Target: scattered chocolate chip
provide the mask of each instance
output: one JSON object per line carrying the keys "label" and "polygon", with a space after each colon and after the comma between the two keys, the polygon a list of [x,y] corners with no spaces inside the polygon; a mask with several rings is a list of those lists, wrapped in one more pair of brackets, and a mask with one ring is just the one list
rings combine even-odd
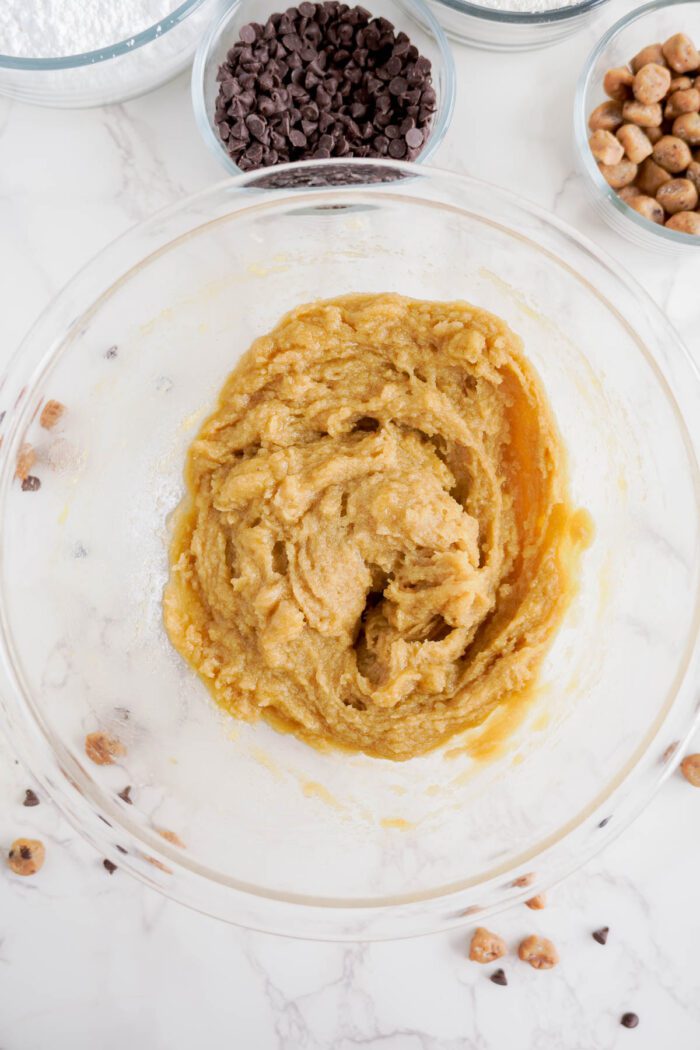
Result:
{"label": "scattered chocolate chip", "polygon": [[110,875],[114,873],[117,869],[117,865],[112,862],[112,861],[108,859],[103,859],[103,865],[105,869]]}
{"label": "scattered chocolate chip", "polygon": [[130,796],[131,789],[131,785],[127,785],[122,791],[118,792],[118,797],[122,799],[126,803],[130,805],[134,803]]}
{"label": "scattered chocolate chip", "polygon": [[118,349],[115,344],[107,349],[104,356],[108,359],[113,359],[117,357],[118,353]]}
{"label": "scattered chocolate chip", "polygon": [[25,796],[22,805],[26,807],[34,807],[40,804],[40,799],[32,789],[25,789]]}
{"label": "scattered chocolate chip", "polygon": [[31,492],[39,490],[41,486],[41,481],[37,476],[29,475],[23,479],[21,483],[21,490],[27,492]]}
{"label": "scattered chocolate chip", "polygon": [[639,1018],[637,1014],[633,1012],[627,1012],[621,1016],[621,1025],[629,1029],[632,1029],[637,1027],[639,1023]]}
{"label": "scattered chocolate chip", "polygon": [[490,981],[495,984],[501,986],[507,986],[508,982],[507,977],[503,969],[499,968],[490,975]]}
{"label": "scattered chocolate chip", "polygon": [[[385,18],[375,18],[362,7],[350,8],[331,0],[271,14],[264,26],[253,23],[243,26],[218,72],[219,90],[215,105],[214,117],[221,141],[238,166],[245,171],[303,159],[353,156],[415,159],[426,144],[437,105],[430,60],[420,55],[405,33],[396,33],[393,25]],[[397,144],[390,147],[380,132],[389,125],[393,130],[387,137]]]}
{"label": "scattered chocolate chip", "polygon": [[592,934],[593,939],[598,943],[604,946],[607,942],[609,934],[609,927],[606,926],[595,931]]}

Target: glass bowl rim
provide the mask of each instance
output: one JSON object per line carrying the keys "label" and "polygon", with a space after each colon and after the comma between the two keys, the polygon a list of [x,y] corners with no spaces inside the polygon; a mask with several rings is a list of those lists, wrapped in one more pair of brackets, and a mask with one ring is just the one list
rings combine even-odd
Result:
{"label": "glass bowl rim", "polygon": [[626,28],[647,15],[659,11],[692,4],[700,8],[700,0],[652,0],[629,12],[612,25],[590,52],[585,62],[577,84],[574,102],[574,136],[576,149],[583,166],[584,175],[597,192],[614,208],[625,221],[631,221],[649,237],[656,237],[670,245],[700,249],[700,237],[667,228],[645,219],[634,209],[628,206],[607,183],[599,171],[588,144],[588,115],[586,111],[586,98],[591,82],[595,65],[610,45]]}
{"label": "glass bowl rim", "polygon": [[556,23],[563,23],[572,18],[589,12],[609,2],[609,0],[581,0],[577,3],[556,8],[550,11],[530,12],[508,11],[486,7],[478,3],[467,0],[435,0],[438,4],[448,7],[462,14],[488,21],[513,25],[538,25]]}
{"label": "glass bowl rim", "polygon": [[[217,42],[225,24],[237,9],[245,4],[247,0],[233,0],[219,17],[211,21],[197,47],[193,63],[191,78],[191,100],[197,127],[205,143],[226,170],[235,177],[244,173],[229,156],[215,132],[205,103],[205,69],[210,54]],[[421,29],[426,26],[435,39],[443,63],[445,80],[445,93],[440,103],[427,145],[414,163],[421,164],[430,159],[442,142],[451,123],[455,108],[457,76],[453,52],[445,32],[425,0],[397,0],[398,4],[413,14]],[[256,169],[256,171],[275,171],[287,165],[274,165],[267,169]],[[344,159],[362,161],[368,158],[330,158],[334,161]]]}
{"label": "glass bowl rim", "polygon": [[[128,818],[81,767],[59,740],[57,747],[22,682],[22,668],[16,667],[5,601],[0,593],[0,673],[9,689],[0,690],[0,728],[38,783],[80,835],[138,879],[172,899],[198,910],[249,928],[316,939],[367,940],[412,936],[474,921],[475,911],[483,918],[529,896],[581,866],[633,822],[671,772],[675,762],[658,763],[644,783],[623,795],[622,790],[638,773],[678,700],[700,660],[700,592],[679,663],[666,699],[634,753],[597,794],[560,828],[503,865],[496,865],[482,875],[413,895],[365,899],[312,898],[270,891],[211,871]],[[25,390],[30,395],[70,333],[112,291],[171,244],[180,242],[213,220],[203,217],[200,205],[225,193],[233,198],[270,173],[263,169],[222,181],[161,210],[112,241],[75,274],[43,311],[7,364],[6,379],[23,366],[29,369]],[[497,197],[572,242],[576,250],[587,254],[630,294],[647,305],[688,372],[687,379],[700,390],[700,371],[676,331],[648,293],[611,258],[583,235],[536,204],[470,176],[404,162],[342,159],[279,165],[275,171],[321,170],[327,166],[387,168],[406,178],[440,179],[481,194],[491,201]],[[142,233],[160,231],[167,221],[192,211],[198,223],[147,252],[114,279],[50,341],[42,333],[68,293],[95,279],[95,269],[112,267],[122,248],[135,243]],[[504,882],[536,857],[551,862],[551,851],[571,837],[597,825],[601,833],[576,846],[573,856],[556,868],[556,876],[543,874],[541,887],[518,880]],[[672,384],[645,340],[638,345],[662,385],[694,464],[694,485],[699,492],[698,443],[689,433]],[[0,508],[3,512],[18,444],[26,422],[26,408],[12,413],[0,456]],[[282,187],[284,194],[384,193],[393,183],[357,182],[342,185]],[[499,890],[499,898],[485,907],[453,911],[475,888]],[[116,831],[141,859],[145,851],[168,876],[153,868],[147,871],[116,849],[113,839]],[[697,703],[675,746],[676,761],[700,717]],[[264,918],[241,918],[237,910],[252,906],[270,910]],[[377,916],[390,915],[394,925],[379,932],[367,927]],[[550,245],[534,242],[535,247],[572,269]],[[620,799],[614,822],[600,814],[612,808],[614,798]],[[431,927],[416,929],[416,915],[430,918]],[[168,881],[175,872],[183,882],[182,889]],[[302,925],[290,934],[289,916]],[[512,234],[518,231],[505,221],[501,228]],[[224,893],[227,908],[215,906]],[[5,519],[0,516],[0,543]],[[248,210],[244,202],[233,212]],[[275,188],[272,204],[280,203]],[[329,932],[327,922],[338,924]]]}
{"label": "glass bowl rim", "polygon": [[16,56],[0,54],[0,69],[26,70],[35,72],[51,70],[65,70],[94,65],[131,53],[143,46],[163,37],[172,29],[178,26],[192,13],[206,2],[206,0],[183,0],[172,12],[155,23],[121,41],[90,51],[68,55],[47,57]]}

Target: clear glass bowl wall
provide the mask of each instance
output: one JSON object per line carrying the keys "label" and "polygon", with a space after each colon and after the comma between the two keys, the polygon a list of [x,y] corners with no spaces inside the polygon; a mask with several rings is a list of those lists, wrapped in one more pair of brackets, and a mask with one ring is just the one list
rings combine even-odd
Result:
{"label": "clear glass bowl wall", "polygon": [[[192,103],[198,128],[208,148],[231,175],[240,174],[240,170],[226,150],[214,121],[214,116],[219,88],[217,74],[228,52],[239,37],[240,29],[251,21],[264,22],[272,10],[269,0],[237,0],[212,23],[198,47],[192,71]],[[374,17],[384,17],[393,23],[397,30],[406,32],[421,54],[429,58],[432,64],[433,83],[437,97],[437,107],[428,141],[419,158],[421,164],[432,157],[445,137],[453,115],[456,90],[456,72],[451,48],[439,23],[423,0],[374,0],[368,7]]]}
{"label": "clear glass bowl wall", "polygon": [[[627,824],[663,779],[696,717],[699,538],[697,377],[675,333],[649,298],[571,231],[529,204],[475,181],[408,165],[342,163],[299,166],[232,179],[155,217],[113,244],[69,285],[35,327],[13,362],[3,388],[0,469],[0,697],[10,742],[46,791],[101,853],[169,896],[241,925],[308,937],[361,939],[415,934],[470,921],[542,889],[581,863]],[[546,662],[540,690],[505,748],[479,760],[480,730],[430,755],[401,765],[352,754],[321,753],[264,725],[238,724],[219,711],[164,636],[161,609],[171,514],[182,496],[185,452],[225,378],[252,340],[298,302],[358,290],[473,301],[505,318],[522,337],[547,389],[568,450],[573,497],[595,520],[596,538],[584,560],[579,592]],[[84,755],[85,734],[99,728],[118,734],[129,750],[116,766],[96,767]],[[25,493],[13,475],[19,445],[27,440],[37,448],[41,490]],[[47,397],[68,406],[60,432],[41,431],[36,414]],[[181,849],[158,836],[159,828],[173,829],[188,847]],[[132,806],[117,796],[132,784]]]}
{"label": "clear glass bowl wall", "polygon": [[448,36],[460,42],[488,50],[501,51],[525,51],[548,47],[583,28],[599,8],[610,0],[584,0],[580,3],[546,12],[536,13],[498,10],[464,0],[427,0]]}
{"label": "clear glass bowl wall", "polygon": [[667,39],[676,32],[686,32],[700,47],[700,2],[696,0],[664,0],[643,5],[620,20],[606,33],[588,58],[578,84],[574,106],[574,134],[578,169],[583,177],[586,190],[597,212],[610,227],[634,244],[657,254],[682,255],[700,251],[700,238],[674,231],[648,221],[622,201],[616,192],[610,188],[600,172],[588,144],[588,116],[607,97],[603,88],[603,78],[608,69],[626,65],[644,46]]}
{"label": "clear glass bowl wall", "polygon": [[87,53],[55,58],[24,58],[0,54],[0,93],[24,102],[60,108],[99,106],[119,102],[152,90],[164,83],[186,68],[204,31],[213,17],[226,6],[226,0],[186,0],[177,7],[174,0],[172,13],[161,21],[123,41]]}

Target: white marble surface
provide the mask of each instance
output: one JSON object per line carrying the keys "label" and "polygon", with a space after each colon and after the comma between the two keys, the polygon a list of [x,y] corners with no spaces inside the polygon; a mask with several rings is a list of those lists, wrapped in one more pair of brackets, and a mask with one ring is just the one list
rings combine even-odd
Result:
{"label": "white marble surface", "polygon": [[[490,923],[514,944],[527,932],[540,931],[556,940],[563,960],[557,970],[541,974],[508,959],[509,988],[494,987],[485,970],[465,960],[469,930],[405,942],[354,946],[296,942],[237,930],[167,902],[118,871],[110,877],[96,854],[74,834],[47,800],[32,810],[20,805],[28,780],[12,754],[0,743],[0,843],[4,850],[18,834],[44,838],[49,858],[37,878],[21,880],[0,867],[0,1050],[122,1050],[178,1050],[198,1046],[230,1046],[238,1050],[467,1050],[609,1050],[620,1047],[654,1050],[669,1045],[685,1050],[700,1048],[700,987],[698,895],[700,794],[675,775],[641,818],[607,852],[553,891],[546,911],[511,910]],[[11,353],[34,317],[71,274],[112,238],[158,207],[219,180],[222,171],[200,142],[190,110],[187,78],[183,77],[155,93],[122,106],[92,111],[41,110],[0,100],[0,361]],[[613,0],[594,27],[546,52],[504,57],[458,48],[459,98],[454,123],[435,163],[503,184],[553,210],[595,238],[640,279],[671,317],[700,361],[700,257],[678,263],[642,255],[603,229],[591,211],[574,171],[569,122],[575,75],[596,35],[631,3]],[[624,1010],[638,1011],[641,1025],[632,1032],[619,1025]],[[600,925],[611,926],[610,942],[602,948],[589,935]]]}

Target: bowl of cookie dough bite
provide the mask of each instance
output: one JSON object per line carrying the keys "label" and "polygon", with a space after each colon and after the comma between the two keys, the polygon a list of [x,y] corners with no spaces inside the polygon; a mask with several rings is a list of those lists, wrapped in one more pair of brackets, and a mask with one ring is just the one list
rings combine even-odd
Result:
{"label": "bowl of cookie dough bite", "polygon": [[478,181],[399,161],[334,158],[250,172],[198,194],[137,227],[106,250],[57,296],[16,355],[2,391],[0,662],[3,723],[17,752],[73,824],[109,858],[167,896],[239,925],[298,936],[352,940],[410,935],[455,926],[532,896],[579,865],[637,815],[668,771],[696,715],[699,539],[697,376],[676,335],[652,300],[575,233],[536,207]]}
{"label": "bowl of cookie dough bite", "polygon": [[579,171],[595,208],[610,227],[638,246],[653,252],[677,256],[696,251],[700,245],[700,4],[697,0],[656,0],[633,9],[605,34],[587,60],[577,87],[574,112],[575,145]]}

